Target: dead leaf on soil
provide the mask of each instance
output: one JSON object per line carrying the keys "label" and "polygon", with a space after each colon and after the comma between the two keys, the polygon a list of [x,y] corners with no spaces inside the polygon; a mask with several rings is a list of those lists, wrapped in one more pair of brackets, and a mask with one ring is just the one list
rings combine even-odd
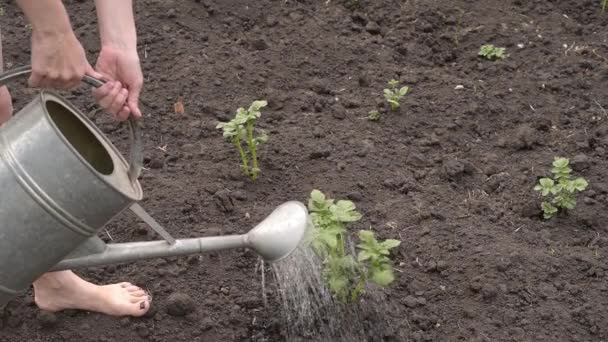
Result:
{"label": "dead leaf on soil", "polygon": [[178,114],[183,115],[185,111],[182,97],[178,97],[178,99],[176,103],[174,105],[174,110],[176,114]]}

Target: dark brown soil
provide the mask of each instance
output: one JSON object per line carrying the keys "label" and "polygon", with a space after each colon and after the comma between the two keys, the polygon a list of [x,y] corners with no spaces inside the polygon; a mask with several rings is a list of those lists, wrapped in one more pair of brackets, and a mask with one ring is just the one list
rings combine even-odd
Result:
{"label": "dark brown soil", "polygon": [[[391,325],[380,339],[395,341],[605,341],[608,337],[608,253],[606,155],[608,140],[607,84],[608,78],[608,14],[602,14],[599,0],[556,1],[552,0],[403,0],[363,1],[361,9],[348,9],[339,1],[226,0],[136,1],[139,43],[146,80],[144,95],[147,168],[141,181],[146,195],[143,205],[178,238],[245,232],[285,200],[306,201],[313,187],[339,198],[351,198],[366,216],[353,229],[373,226],[382,238],[400,238],[403,242],[395,254],[399,279],[386,293],[392,307],[380,318]],[[152,291],[155,309],[143,319],[114,318],[86,312],[38,313],[30,292],[7,305],[0,319],[0,341],[281,341],[285,329],[276,304],[263,307],[260,274],[255,272],[257,257],[251,251],[233,251],[177,259],[157,260],[83,270],[79,273],[91,281],[104,283],[130,280]],[[261,149],[261,177],[254,184],[238,172],[238,155],[215,128],[217,121],[228,119],[236,109],[262,97],[270,102],[259,123],[271,137]],[[532,187],[557,155],[576,160],[575,168],[591,185],[579,198],[578,207],[568,215],[547,222],[539,219],[538,198]],[[13,1],[1,0],[6,14],[1,17],[6,65],[10,67],[29,63],[28,28]],[[94,60],[98,47],[92,1],[68,1],[75,28]],[[392,77],[411,87],[398,112],[383,114],[379,123],[364,120],[370,110],[383,107],[382,89]],[[136,218],[127,213],[108,226],[101,236],[119,241],[156,239]],[[476,56],[484,42],[506,47],[509,58],[492,62]],[[126,132],[100,113],[94,119],[124,149]],[[184,316],[171,316],[166,310],[171,293],[186,293],[185,310]],[[86,96],[74,91],[74,101],[87,111],[93,108]],[[186,114],[175,115],[172,104],[182,96]],[[31,97],[14,87],[18,109]]]}

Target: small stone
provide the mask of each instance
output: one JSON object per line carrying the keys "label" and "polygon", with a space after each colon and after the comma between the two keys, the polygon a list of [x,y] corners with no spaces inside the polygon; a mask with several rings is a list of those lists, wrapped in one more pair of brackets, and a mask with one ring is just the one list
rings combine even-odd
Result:
{"label": "small stone", "polygon": [[159,158],[151,158],[150,162],[148,166],[152,169],[162,169],[164,165],[164,161]]}
{"label": "small stone", "polygon": [[170,18],[175,18],[176,16],[176,10],[174,8],[170,8],[167,12],[167,17]]}
{"label": "small stone", "polygon": [[332,117],[333,117],[339,120],[342,120],[346,118],[346,114],[341,110],[334,110],[332,113]]}
{"label": "small stone", "polygon": [[410,308],[414,308],[415,307],[419,304],[416,298],[416,297],[408,295],[403,300],[403,304]]}
{"label": "small stone", "polygon": [[523,217],[530,218],[539,217],[542,213],[542,211],[539,204],[535,201],[529,201],[522,206],[521,210],[521,214]]}
{"label": "small stone", "polygon": [[441,260],[437,262],[437,270],[441,272],[442,271],[446,270],[448,267],[448,265],[446,261],[445,260]]}
{"label": "small stone", "polygon": [[352,191],[346,195],[346,198],[352,201],[357,202],[362,200],[363,199],[363,195],[360,192],[356,191]]}
{"label": "small stone", "polygon": [[309,154],[309,159],[318,159],[330,157],[331,151],[327,149],[324,149],[320,150],[314,151]]}
{"label": "small stone", "polygon": [[171,294],[168,298],[166,308],[168,314],[174,316],[184,316],[194,311],[195,307],[193,299],[189,295],[182,293],[177,292]]}
{"label": "small stone", "polygon": [[494,299],[497,295],[498,292],[496,287],[490,284],[485,284],[482,288],[481,290],[482,296],[485,300],[489,300]]}
{"label": "small stone", "polygon": [[254,40],[251,44],[255,50],[261,51],[264,50],[268,49],[269,46],[267,42],[263,39],[256,39],[258,40]]}
{"label": "small stone", "polygon": [[590,162],[588,157],[586,155],[582,154],[578,154],[571,160],[570,165],[571,165],[573,170],[578,172],[582,171],[586,169],[590,166]]}
{"label": "small stone", "polygon": [[366,25],[365,27],[366,31],[370,33],[371,34],[376,35],[381,33],[381,31],[380,27],[377,23],[373,21],[369,21]]}
{"label": "small stone", "polygon": [[255,296],[250,296],[252,297],[247,297],[239,299],[237,302],[238,305],[244,308],[249,309],[255,309],[262,306],[263,304],[261,299]]}
{"label": "small stone", "polygon": [[358,83],[360,87],[369,87],[370,85],[369,77],[366,75],[360,75],[358,79]]}
{"label": "small stone", "polygon": [[450,160],[446,162],[445,162],[443,166],[443,169],[446,175],[450,178],[456,178],[465,173],[465,165],[462,161],[458,160]]}
{"label": "small stone", "polygon": [[463,309],[463,316],[467,318],[475,318],[477,314],[476,313],[474,309],[470,307],[466,307],[464,308]]}

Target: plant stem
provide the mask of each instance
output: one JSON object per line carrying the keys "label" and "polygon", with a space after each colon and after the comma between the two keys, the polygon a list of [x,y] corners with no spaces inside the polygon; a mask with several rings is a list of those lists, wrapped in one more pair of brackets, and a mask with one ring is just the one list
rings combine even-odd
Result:
{"label": "plant stem", "polygon": [[358,299],[361,291],[366,281],[366,276],[364,275],[362,275],[354,289],[351,296],[351,300],[352,302],[356,302]]}
{"label": "plant stem", "polygon": [[241,145],[239,136],[238,134],[235,136],[233,141],[237,148],[241,157],[243,164],[244,171],[247,177],[248,175],[249,177],[249,168],[247,160],[247,158]]}
{"label": "plant stem", "polygon": [[340,254],[340,258],[341,257],[345,256],[345,249],[344,245],[343,236],[342,234],[338,234],[338,245]]}
{"label": "plant stem", "polygon": [[253,124],[252,120],[247,122],[248,144],[251,155],[252,163],[252,179],[255,181],[257,177],[258,171],[257,157],[256,148],[255,144],[253,140]]}

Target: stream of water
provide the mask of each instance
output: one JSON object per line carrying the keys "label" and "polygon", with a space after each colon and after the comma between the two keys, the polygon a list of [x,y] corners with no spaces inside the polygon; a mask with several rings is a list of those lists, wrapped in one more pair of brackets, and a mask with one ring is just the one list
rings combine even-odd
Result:
{"label": "stream of water", "polygon": [[[372,305],[368,302],[353,304],[343,304],[335,301],[322,279],[321,263],[312,250],[308,249],[298,249],[285,259],[271,265],[281,306],[281,311],[287,335],[287,341],[350,342],[376,341],[375,336],[382,336],[382,327],[376,322],[371,324],[383,309],[381,301]],[[368,301],[374,297],[373,293],[367,293]]]}

